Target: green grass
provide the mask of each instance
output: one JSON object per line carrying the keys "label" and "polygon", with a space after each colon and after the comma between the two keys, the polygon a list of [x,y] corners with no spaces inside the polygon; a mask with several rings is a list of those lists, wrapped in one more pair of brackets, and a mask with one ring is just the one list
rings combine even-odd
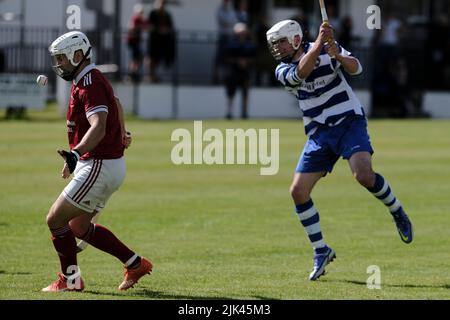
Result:
{"label": "green grass", "polygon": [[[288,190],[297,160],[305,140],[301,121],[204,122],[204,127],[231,128],[280,128],[280,170],[277,176],[259,176],[259,166],[174,166],[170,160],[172,130],[182,127],[192,129],[192,122],[146,122],[129,118],[128,127],[134,134],[134,145],[127,152],[127,177],[123,186],[111,199],[100,221],[131,247],[154,262],[155,268],[152,276],[143,278],[135,289],[122,293],[115,290],[122,279],[122,264],[114,258],[91,247],[78,256],[86,287],[85,293],[43,294],[39,290],[55,279],[58,263],[45,222],[46,212],[66,184],[59,176],[62,163],[55,150],[66,145],[65,122],[51,110],[30,115],[26,121],[0,121],[0,286],[0,299],[351,299],[448,299],[450,291],[448,236],[448,209],[450,189],[450,149],[448,145],[450,126],[449,121],[371,121],[369,127],[375,152],[374,167],[386,177],[405,206],[415,226],[415,241],[410,245],[403,244],[386,209],[352,179],[347,162],[340,160],[332,174],[319,183],[312,196],[320,213],[325,240],[336,250],[338,259],[327,268],[328,274],[313,284],[307,280],[312,264],[312,252],[306,236],[295,215]],[[369,290],[366,285],[368,265],[378,265],[381,270],[382,290]]]}

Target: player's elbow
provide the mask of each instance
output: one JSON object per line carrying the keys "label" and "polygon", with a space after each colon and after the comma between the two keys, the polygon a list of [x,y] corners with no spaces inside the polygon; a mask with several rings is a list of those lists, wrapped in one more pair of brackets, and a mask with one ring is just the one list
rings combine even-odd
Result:
{"label": "player's elbow", "polygon": [[349,70],[347,71],[350,75],[355,76],[359,75],[363,72],[363,68],[359,60],[356,59],[356,65],[353,66],[352,70]]}

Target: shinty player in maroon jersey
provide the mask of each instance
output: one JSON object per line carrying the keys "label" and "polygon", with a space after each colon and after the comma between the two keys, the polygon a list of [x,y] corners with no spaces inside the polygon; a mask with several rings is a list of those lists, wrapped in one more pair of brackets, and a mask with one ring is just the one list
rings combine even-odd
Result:
{"label": "shinty player in maroon jersey", "polygon": [[77,247],[76,238],[82,239],[94,247],[115,256],[125,265],[125,276],[118,290],[128,290],[143,276],[151,273],[153,267],[150,261],[138,255],[124,244],[109,230],[103,226],[91,222],[92,218],[105,207],[107,201],[123,182],[125,175],[124,149],[131,145],[131,136],[126,133],[123,116],[123,109],[118,99],[114,95],[111,85],[91,61],[91,45],[86,35],[78,31],[72,31],[61,36],[50,45],[49,49],[53,62],[53,68],[58,76],[73,83],[67,115],[67,123],[70,151],[57,150],[64,160],[64,166],[61,173],[62,178],[67,179],[73,173],[73,178],[51,207],[47,216],[47,223],[52,235],[52,241],[60,259],[61,269],[57,280],[41,291],[47,292],[80,291],[85,288],[77,262]]}

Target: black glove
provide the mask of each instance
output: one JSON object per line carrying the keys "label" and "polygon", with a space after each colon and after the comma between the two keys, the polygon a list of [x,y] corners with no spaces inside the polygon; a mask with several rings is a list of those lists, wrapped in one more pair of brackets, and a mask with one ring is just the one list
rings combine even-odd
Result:
{"label": "black glove", "polygon": [[73,173],[76,167],[77,161],[79,160],[80,156],[80,154],[78,150],[74,149],[72,151],[68,152],[64,150],[58,150],[58,152],[64,159],[68,166],[69,170],[71,174]]}

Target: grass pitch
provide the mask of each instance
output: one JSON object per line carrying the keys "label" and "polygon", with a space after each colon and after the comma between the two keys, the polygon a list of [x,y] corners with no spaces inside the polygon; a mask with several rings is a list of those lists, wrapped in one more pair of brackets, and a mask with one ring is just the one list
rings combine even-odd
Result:
{"label": "grass pitch", "polygon": [[[328,274],[313,284],[306,279],[312,267],[312,251],[306,236],[295,214],[288,190],[294,169],[305,140],[301,121],[203,122],[205,128],[280,128],[280,172],[274,176],[259,176],[259,166],[176,166],[171,163],[170,152],[175,143],[170,142],[171,132],[178,127],[192,130],[193,122],[147,122],[129,119],[127,127],[134,133],[134,143],[127,153],[127,177],[123,186],[111,199],[99,222],[106,226],[137,252],[151,259],[155,266],[153,275],[146,277],[132,290],[122,293],[116,289],[122,278],[122,264],[113,257],[89,247],[77,257],[87,286],[84,293],[44,294],[39,290],[54,280],[59,265],[45,222],[46,212],[67,183],[59,177],[62,162],[55,149],[67,146],[64,120],[48,112],[41,114],[32,114],[29,121],[0,121],[0,299],[333,299],[448,299],[450,290],[448,236],[449,232],[450,158],[450,123],[446,121],[370,121],[369,129],[375,151],[374,168],[385,176],[404,205],[415,227],[415,239],[411,245],[402,244],[387,209],[353,180],[347,162],[340,160],[332,174],[319,182],[312,196],[321,215],[322,230],[327,243],[335,249],[338,258],[327,268]],[[369,290],[366,285],[369,265],[377,265],[381,271],[381,290]]]}

